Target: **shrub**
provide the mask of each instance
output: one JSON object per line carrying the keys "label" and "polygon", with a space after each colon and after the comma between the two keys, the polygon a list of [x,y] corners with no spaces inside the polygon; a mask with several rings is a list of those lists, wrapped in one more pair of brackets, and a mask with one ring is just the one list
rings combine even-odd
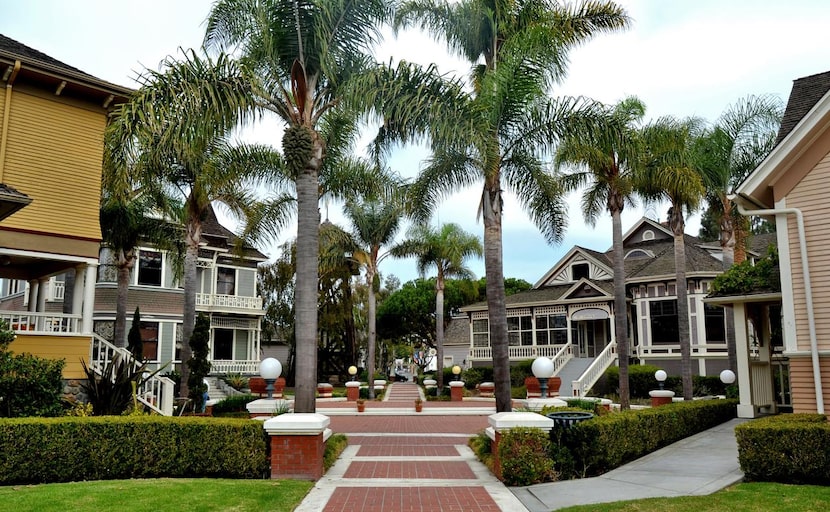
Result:
{"label": "shrub", "polygon": [[245,377],[238,373],[228,373],[223,379],[229,386],[239,391],[243,389],[248,387],[249,379]]}
{"label": "shrub", "polygon": [[204,418],[177,418],[154,416],[126,417],[111,416],[80,418],[35,418],[0,420],[0,450],[4,455],[0,460],[0,484],[38,483],[112,479],[176,477],[262,478],[267,470],[267,443],[260,423],[247,420]]}
{"label": "shrub", "polygon": [[[630,396],[633,398],[648,398],[651,390],[657,389],[658,383],[654,377],[654,373],[661,368],[651,365],[629,365],[629,384]],[[619,387],[619,367],[612,366],[607,369],[605,373],[607,380],[608,391],[616,394]],[[671,376],[665,383],[667,389],[671,389],[674,384]]]}
{"label": "shrub", "polygon": [[483,382],[493,382],[493,371],[492,367],[472,367],[464,370],[462,377],[465,383],[465,387],[468,389],[475,389],[477,385]]}
{"label": "shrub", "polygon": [[601,474],[662,447],[717,425],[734,417],[737,402],[733,400],[701,400],[676,403],[652,409],[634,410],[600,416],[577,424],[570,428],[554,428],[551,432],[551,439],[553,443],[552,456],[556,461],[556,467],[565,478],[573,478]]}
{"label": "shrub", "polygon": [[257,395],[247,394],[240,395],[235,395],[226,397],[213,405],[212,414],[215,416],[221,416],[225,414],[230,414],[243,412],[247,413],[246,405],[251,402],[258,399]]}
{"label": "shrub", "polygon": [[192,356],[186,363],[190,371],[187,384],[191,401],[195,412],[203,412],[205,408],[205,395],[208,390],[204,378],[210,373],[211,363],[208,358],[210,349],[210,319],[201,312],[196,319],[194,328],[189,341]]}
{"label": "shrub", "polygon": [[555,480],[557,476],[554,467],[553,461],[549,456],[551,442],[547,434],[539,429],[527,428],[514,428],[502,433],[498,448],[498,454],[502,477],[506,485],[513,486],[523,486]]}
{"label": "shrub", "polygon": [[349,442],[345,434],[334,434],[326,441],[325,445],[323,462],[324,472],[329,470],[334,464],[340,455],[347,446]]}
{"label": "shrub", "polygon": [[86,382],[81,385],[85,392],[92,407],[95,415],[115,415],[122,414],[132,406],[135,389],[158,373],[160,369],[152,372],[146,372],[146,362],[136,367],[132,360],[122,358],[115,354],[105,365],[100,374],[90,367],[82,360],[82,366],[87,378]]}
{"label": "shrub", "polygon": [[764,481],[784,483],[826,485],[830,484],[830,426],[825,415],[815,414],[787,414],[758,420],[739,425],[736,429],[740,465],[747,481]]}

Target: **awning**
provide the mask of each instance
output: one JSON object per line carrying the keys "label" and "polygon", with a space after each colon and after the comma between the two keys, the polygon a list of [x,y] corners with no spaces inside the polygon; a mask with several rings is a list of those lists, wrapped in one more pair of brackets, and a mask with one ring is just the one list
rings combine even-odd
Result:
{"label": "awning", "polygon": [[605,310],[594,308],[585,308],[577,311],[571,315],[571,321],[594,320],[601,320],[610,318],[609,314]]}

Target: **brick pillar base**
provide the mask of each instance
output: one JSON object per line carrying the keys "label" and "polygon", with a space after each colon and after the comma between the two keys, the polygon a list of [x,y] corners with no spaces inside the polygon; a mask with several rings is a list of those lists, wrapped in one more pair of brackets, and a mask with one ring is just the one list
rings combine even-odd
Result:
{"label": "brick pillar base", "polygon": [[651,399],[651,407],[657,407],[673,403],[673,398],[676,394],[672,391],[666,390],[654,390],[649,392]]}
{"label": "brick pillar base", "polygon": [[493,455],[493,462],[494,466],[493,471],[497,478],[502,479],[500,460],[498,454],[499,446],[503,432],[512,428],[525,427],[538,428],[546,432],[550,432],[553,427],[553,420],[539,414],[531,412],[505,412],[493,414],[489,416],[488,420],[489,426],[486,431],[491,440],[491,451]]}
{"label": "brick pillar base", "polygon": [[325,442],[332,432],[327,427],[331,420],[326,416],[314,413],[299,413],[295,414],[284,414],[265,421],[264,428],[270,437],[271,465],[271,479],[318,480],[323,476],[323,458],[325,447]]}
{"label": "brick pillar base", "polygon": [[452,381],[449,383],[451,390],[451,401],[463,401],[464,389],[464,381]]}
{"label": "brick pillar base", "polygon": [[356,401],[359,397],[359,388],[360,382],[346,382],[347,400],[352,402]]}

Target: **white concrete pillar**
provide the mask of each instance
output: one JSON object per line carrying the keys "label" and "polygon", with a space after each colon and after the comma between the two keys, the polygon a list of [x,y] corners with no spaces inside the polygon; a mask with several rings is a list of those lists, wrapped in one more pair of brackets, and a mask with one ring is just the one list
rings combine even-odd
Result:
{"label": "white concrete pillar", "polygon": [[82,309],[84,293],[85,272],[87,265],[84,264],[76,266],[75,270],[75,283],[73,288],[72,305],[72,313],[76,315],[81,313]]}
{"label": "white concrete pillar", "polygon": [[28,312],[36,312],[37,310],[39,287],[39,282],[37,279],[33,279],[28,281],[29,285],[28,300]]}
{"label": "white concrete pillar", "polygon": [[46,312],[46,305],[47,297],[49,293],[49,277],[42,277],[37,281],[39,281],[36,311],[41,312]]}
{"label": "white concrete pillar", "polygon": [[84,280],[84,290],[82,310],[81,332],[85,334],[91,334],[93,331],[93,316],[95,293],[95,288],[97,268],[97,263],[87,265]]}
{"label": "white concrete pillar", "polygon": [[752,402],[752,393],[749,346],[747,326],[747,321],[745,311],[746,305],[743,303],[735,303],[733,309],[735,329],[736,350],[737,362],[737,380],[739,388],[739,396],[740,402],[737,408],[739,418],[755,418],[755,408]]}

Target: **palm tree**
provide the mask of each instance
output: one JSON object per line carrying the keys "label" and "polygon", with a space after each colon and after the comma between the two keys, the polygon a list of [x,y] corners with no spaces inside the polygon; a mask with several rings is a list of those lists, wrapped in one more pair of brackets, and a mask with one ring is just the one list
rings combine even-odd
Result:
{"label": "palm tree", "polygon": [[[713,128],[696,140],[694,147],[695,159],[704,181],[708,209],[718,223],[720,230],[719,238],[723,256],[722,260],[724,272],[735,263],[737,253],[743,256],[745,249],[743,245],[748,229],[746,218],[738,214],[729,197],[737,186],[755,169],[774,147],[784,108],[779,98],[769,95],[743,97],[723,112]],[[731,315],[726,315],[726,328],[729,368],[736,372],[737,368],[734,328],[734,320]]]}
{"label": "palm tree", "polygon": [[615,334],[619,361],[619,384],[620,404],[622,409],[629,409],[628,361],[629,353],[628,326],[625,287],[625,274],[621,214],[626,204],[632,204],[637,171],[641,156],[634,124],[642,119],[646,108],[637,98],[629,97],[615,105],[609,112],[606,126],[587,137],[583,136],[567,138],[561,142],[555,157],[555,163],[560,167],[568,165],[576,168],[566,176],[566,184],[571,190],[588,185],[582,197],[582,211],[587,222],[593,226],[603,210],[610,213],[612,220]]}
{"label": "palm tree", "polygon": [[435,342],[437,353],[437,383],[439,391],[443,388],[444,326],[444,300],[445,278],[474,279],[473,273],[465,265],[465,260],[473,256],[482,257],[483,251],[479,238],[465,232],[458,224],[450,223],[442,226],[440,230],[435,229],[428,225],[417,224],[410,229],[406,239],[393,247],[390,252],[395,257],[416,257],[418,271],[423,279],[429,267],[436,269],[436,278],[435,327],[436,331]]}
{"label": "palm tree", "polygon": [[[464,0],[457,2],[434,0],[405,2],[397,12],[396,27],[419,26],[447,43],[449,50],[472,62],[472,93],[456,96],[458,105],[441,107],[445,115],[430,119],[429,133],[433,154],[412,189],[420,220],[427,219],[440,197],[476,182],[484,182],[478,211],[484,222],[484,252],[490,337],[492,347],[497,412],[512,411],[502,249],[502,213],[504,188],[513,191],[549,242],[561,241],[565,220],[565,213],[558,183],[545,169],[545,160],[558,136],[585,128],[584,120],[596,109],[591,102],[571,99],[548,100],[549,87],[565,74],[568,50],[599,33],[615,31],[627,27],[630,21],[622,8],[610,2],[584,1],[573,7],[546,0]],[[386,127],[389,140],[398,129],[403,139],[412,136],[412,128],[394,118]]]}
{"label": "palm tree", "polygon": [[[372,105],[367,95],[380,104],[394,103],[400,106],[395,112],[405,120],[419,109],[418,90],[411,87],[407,94],[395,95],[401,90],[385,71],[370,59],[371,46],[380,38],[380,30],[391,14],[391,0],[358,0],[351,2],[335,2],[323,0],[218,0],[213,6],[207,22],[205,45],[210,48],[234,48],[241,56],[241,62],[253,77],[259,106],[276,114],[288,126],[281,141],[288,174],[295,184],[297,207],[297,249],[296,316],[297,372],[295,412],[314,412],[317,362],[317,302],[320,216],[318,211],[321,183],[321,170],[328,154],[327,139],[321,135],[321,124],[334,117],[353,119],[356,114]],[[356,78],[363,84],[374,82],[385,86],[374,91],[354,85]]]}
{"label": "palm tree", "polygon": [[381,252],[382,248],[392,242],[399,228],[403,215],[403,210],[400,204],[393,199],[385,202],[371,201],[361,203],[347,202],[344,208],[345,215],[351,222],[355,239],[363,247],[353,253],[353,258],[364,268],[368,295],[367,330],[367,366],[370,398],[374,398],[374,388],[373,383],[375,368],[376,338],[376,293],[380,286],[379,263],[388,256],[390,252]]}
{"label": "palm tree", "polygon": [[691,400],[693,392],[691,364],[691,346],[686,271],[685,234],[685,212],[690,213],[696,210],[705,192],[701,175],[694,166],[691,151],[693,141],[699,134],[700,121],[692,119],[681,122],[669,117],[663,117],[651,123],[643,129],[643,136],[647,149],[644,180],[640,185],[646,197],[653,200],[665,200],[670,204],[669,217],[669,227],[674,237],[674,254],[679,342],[681,351],[681,375],[684,399]]}
{"label": "palm tree", "polygon": [[112,137],[123,150],[116,153],[117,159],[136,154],[134,167],[115,162],[115,169],[131,169],[137,173],[139,182],[154,190],[166,187],[168,191],[179,194],[184,205],[184,296],[181,357],[182,393],[187,394],[188,365],[184,364],[191,356],[188,342],[194,327],[197,280],[196,269],[203,219],[214,201],[222,203],[240,217],[253,200],[245,185],[253,183],[255,178],[282,164],[278,155],[265,146],[233,146],[228,142],[227,135],[250,111],[253,105],[251,89],[235,62],[223,55],[216,58],[202,57],[191,51],[180,62],[170,58],[163,62],[162,71],[146,70],[139,78],[140,88],[130,101],[120,107],[110,128]]}

